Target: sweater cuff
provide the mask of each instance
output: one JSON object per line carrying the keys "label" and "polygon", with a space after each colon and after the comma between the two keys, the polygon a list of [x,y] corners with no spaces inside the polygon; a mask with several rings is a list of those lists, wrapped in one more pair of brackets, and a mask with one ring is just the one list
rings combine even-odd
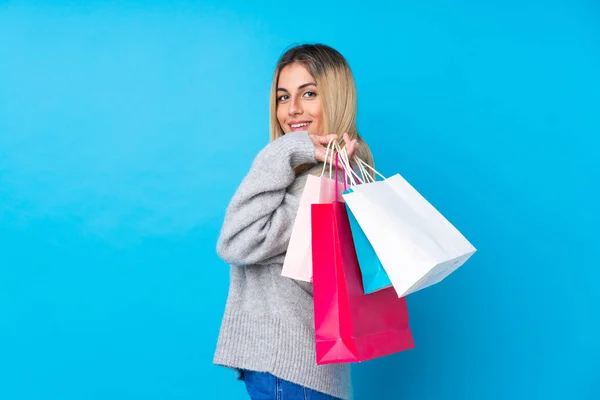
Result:
{"label": "sweater cuff", "polygon": [[299,131],[287,133],[273,141],[270,146],[272,151],[288,157],[291,165],[294,168],[302,164],[316,164],[317,162],[315,155],[315,147],[309,136],[307,131]]}

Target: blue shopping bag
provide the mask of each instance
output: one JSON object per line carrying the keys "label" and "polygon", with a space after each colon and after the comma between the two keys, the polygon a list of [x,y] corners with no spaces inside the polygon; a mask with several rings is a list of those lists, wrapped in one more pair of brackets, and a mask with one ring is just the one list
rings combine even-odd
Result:
{"label": "blue shopping bag", "polygon": [[[391,281],[383,267],[373,247],[357,221],[348,205],[346,203],[346,209],[356,253],[361,274],[364,294],[369,294],[392,286]],[[347,159],[344,169],[345,174],[343,195],[353,192],[353,188],[346,185],[346,179],[351,174],[355,175],[358,181],[362,183],[362,180],[354,173],[351,165]],[[339,152],[336,155],[336,174],[338,169],[338,163],[340,159]]]}
{"label": "blue shopping bag", "polygon": [[[379,260],[371,244],[358,223],[348,206],[346,206],[353,239],[360,269],[362,278],[364,294],[368,294],[392,286],[391,281]],[[352,187],[343,192],[344,194],[352,192]]]}

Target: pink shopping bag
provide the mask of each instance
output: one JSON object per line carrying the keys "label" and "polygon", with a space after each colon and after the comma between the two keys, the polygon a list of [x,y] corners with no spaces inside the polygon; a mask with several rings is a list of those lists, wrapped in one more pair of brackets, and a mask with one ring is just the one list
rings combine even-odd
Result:
{"label": "pink shopping bag", "polygon": [[336,201],[326,204],[316,204],[311,206],[312,239],[314,314],[317,364],[356,362],[365,361],[415,348],[412,332],[409,325],[409,317],[406,297],[398,298],[393,288],[389,287],[370,294],[365,294],[346,206],[343,202]]}
{"label": "pink shopping bag", "polygon": [[[295,219],[282,270],[282,276],[302,281],[311,282],[312,278],[311,224],[311,204],[331,203],[336,200],[335,181],[332,176],[332,167],[330,163],[329,176],[324,176],[326,164],[324,164],[321,176],[309,175],[306,182],[300,201],[299,208]],[[337,196],[337,201],[343,201],[340,192]]]}

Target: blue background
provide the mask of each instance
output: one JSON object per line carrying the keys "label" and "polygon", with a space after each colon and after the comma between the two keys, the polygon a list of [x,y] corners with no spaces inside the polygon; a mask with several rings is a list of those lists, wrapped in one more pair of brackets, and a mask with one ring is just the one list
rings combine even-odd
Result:
{"label": "blue background", "polygon": [[243,384],[234,382],[233,372],[210,364],[228,287],[228,267],[215,256],[215,243],[226,206],[255,155],[268,142],[268,96],[272,70],[279,55],[291,44],[319,41],[334,46],[346,56],[355,73],[359,96],[359,126],[384,174],[401,173],[469,238],[479,251],[471,260],[440,284],[408,297],[417,349],[359,365],[354,369],[356,399],[600,399],[600,301],[596,287],[600,278],[597,199],[600,120],[600,7],[596,1],[466,1],[322,2],[112,2],[0,2],[0,400],[165,399],[245,398]]}

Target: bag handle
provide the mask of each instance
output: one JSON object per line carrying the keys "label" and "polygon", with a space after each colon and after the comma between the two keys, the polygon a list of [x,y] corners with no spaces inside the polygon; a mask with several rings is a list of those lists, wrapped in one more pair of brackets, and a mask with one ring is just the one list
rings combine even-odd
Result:
{"label": "bag handle", "polygon": [[359,162],[357,163],[364,181],[368,183],[370,183],[375,182],[375,178],[371,174],[367,172],[364,166]]}
{"label": "bag handle", "polygon": [[[384,180],[388,179],[386,177],[357,156],[352,157],[356,162],[362,175],[362,179],[357,175],[349,161],[346,149],[340,149],[339,145],[336,142],[336,148],[341,156],[342,158],[342,166],[349,172],[348,177],[352,185],[375,182],[376,181],[375,174]],[[368,172],[367,168],[373,172],[374,174]]]}
{"label": "bag handle", "polygon": [[362,160],[356,156],[354,158],[356,162],[360,165],[362,165],[363,168],[366,167],[368,168],[383,179],[385,180],[388,179],[372,167]]}
{"label": "bag handle", "polygon": [[335,159],[337,160],[335,161],[343,163],[342,164],[342,168],[344,169],[345,177],[344,175],[345,184],[350,183],[350,185],[355,185],[356,183],[354,179],[347,171],[349,170],[347,160],[346,154],[344,152],[345,149],[340,149],[339,145],[336,145],[337,155],[337,156],[340,160]]}
{"label": "bag handle", "polygon": [[339,147],[336,143],[336,148],[341,158],[342,166],[344,169],[347,178],[352,186],[363,183],[363,181],[355,172],[353,168],[348,159],[347,152],[345,148],[341,149]]}
{"label": "bag handle", "polygon": [[[328,158],[330,150],[331,150],[331,158],[333,158],[334,146],[331,145],[334,144],[335,140],[336,139],[332,139],[328,144],[326,150],[322,172],[320,176],[321,177],[323,177],[327,163]],[[332,176],[332,159],[329,163],[330,168],[329,169],[329,177],[331,180]]]}
{"label": "bag handle", "polygon": [[[338,201],[339,191],[338,187],[339,185],[339,180],[337,179],[338,175],[338,161],[340,158],[339,152],[335,153],[336,158],[335,173],[336,171],[335,182],[335,200],[333,201]],[[348,190],[347,189],[347,174],[346,170],[342,165],[342,169],[344,170],[344,191]]]}

